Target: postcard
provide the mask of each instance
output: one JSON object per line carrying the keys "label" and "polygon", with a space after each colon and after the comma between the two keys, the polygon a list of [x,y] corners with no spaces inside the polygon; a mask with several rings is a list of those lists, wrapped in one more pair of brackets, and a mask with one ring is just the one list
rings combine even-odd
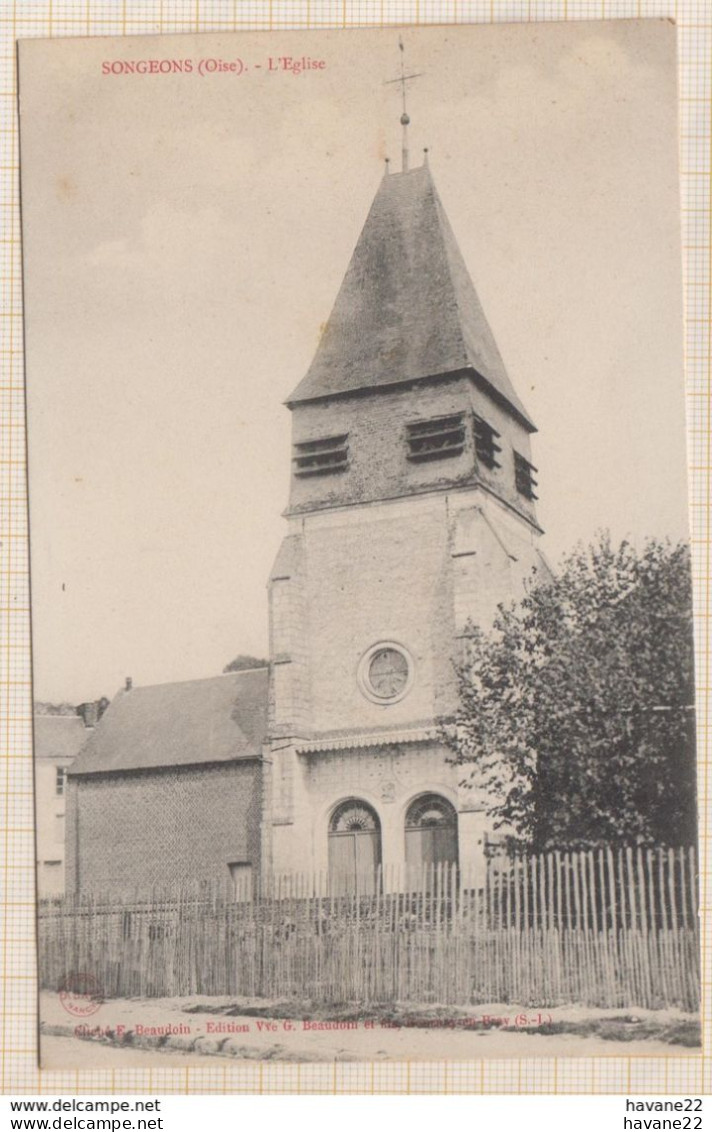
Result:
{"label": "postcard", "polygon": [[41,1058],[44,1067],[226,1063],[224,1059],[395,1060],[699,1053],[699,957],[694,678],[683,383],[675,25],[654,19],[609,22],[37,40],[19,43],[21,169],[31,532]]}

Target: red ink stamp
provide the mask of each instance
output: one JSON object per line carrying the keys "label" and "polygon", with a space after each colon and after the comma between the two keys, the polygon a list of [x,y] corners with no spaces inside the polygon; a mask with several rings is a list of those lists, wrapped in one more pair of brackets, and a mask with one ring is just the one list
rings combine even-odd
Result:
{"label": "red ink stamp", "polygon": [[92,975],[85,973],[75,973],[67,976],[60,985],[59,996],[61,1004],[68,1013],[76,1017],[87,1017],[97,1012],[101,1005],[103,997],[98,982]]}

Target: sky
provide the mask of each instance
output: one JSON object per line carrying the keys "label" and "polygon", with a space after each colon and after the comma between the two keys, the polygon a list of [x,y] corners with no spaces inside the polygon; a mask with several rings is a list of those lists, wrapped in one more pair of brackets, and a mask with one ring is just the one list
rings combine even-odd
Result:
{"label": "sky", "polygon": [[[35,697],[76,702],[114,693],[131,674],[135,685],[210,676],[239,653],[267,655],[267,576],[284,533],[290,462],[290,413],[282,404],[306,372],[382,174],[386,155],[399,167],[400,143],[398,75],[398,35],[403,33],[408,69],[421,75],[409,85],[411,164],[427,145],[431,171],[515,388],[540,430],[533,439],[544,550],[551,561],[607,526],[616,539],[687,536],[675,43],[670,22],[650,20],[418,29],[27,41],[20,50],[21,159]],[[103,74],[102,62],[191,59],[190,74]],[[325,60],[325,67],[298,74],[268,67],[282,56]],[[234,62],[241,70],[200,74],[198,61]]]}

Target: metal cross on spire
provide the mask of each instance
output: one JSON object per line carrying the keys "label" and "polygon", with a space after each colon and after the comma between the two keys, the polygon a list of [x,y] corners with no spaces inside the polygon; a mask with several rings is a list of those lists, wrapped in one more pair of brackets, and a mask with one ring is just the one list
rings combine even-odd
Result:
{"label": "metal cross on spire", "polygon": [[400,62],[400,76],[395,79],[387,81],[386,85],[397,83],[401,84],[402,106],[402,112],[400,121],[402,126],[402,171],[407,173],[409,166],[408,143],[408,126],[410,122],[410,118],[407,112],[407,83],[415,78],[420,77],[421,73],[406,74],[404,62],[404,46],[402,37],[399,37],[399,48],[401,53]]}

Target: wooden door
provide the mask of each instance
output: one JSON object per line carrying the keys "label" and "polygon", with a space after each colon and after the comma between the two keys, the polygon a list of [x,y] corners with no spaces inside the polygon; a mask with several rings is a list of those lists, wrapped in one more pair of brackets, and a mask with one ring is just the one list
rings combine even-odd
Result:
{"label": "wooden door", "polygon": [[329,834],[329,874],[331,891],[335,894],[356,893],[366,895],[376,892],[378,871],[381,861],[381,846],[380,823],[377,816],[369,805],[353,798],[338,807],[331,819]]}
{"label": "wooden door", "polygon": [[425,795],[415,800],[409,808],[406,816],[405,843],[406,866],[410,885],[418,887],[435,879],[437,866],[458,867],[458,832],[456,811],[446,799],[436,795]]}

